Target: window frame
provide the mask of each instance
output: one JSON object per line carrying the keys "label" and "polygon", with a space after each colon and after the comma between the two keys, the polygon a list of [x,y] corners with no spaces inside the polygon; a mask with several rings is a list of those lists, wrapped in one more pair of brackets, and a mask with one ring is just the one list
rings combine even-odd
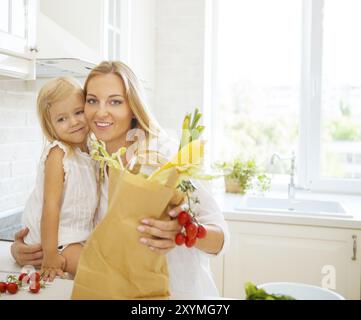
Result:
{"label": "window frame", "polygon": [[[309,189],[313,192],[324,192],[348,194],[361,194],[361,179],[341,179],[321,177],[321,114],[322,80],[323,24],[323,16],[324,0],[303,0],[302,4],[301,49],[300,91],[299,134],[296,163],[297,167],[296,176],[297,185]],[[219,99],[219,93],[217,89],[217,42],[219,26],[217,15],[220,0],[213,0],[211,12],[206,15],[206,21],[212,21],[212,27],[210,31],[206,29],[206,39],[207,33],[212,32],[212,44],[205,46],[206,61],[211,61],[212,71],[206,70],[205,78],[212,77],[204,86],[205,96],[205,101],[209,101],[203,108],[212,115],[206,119],[206,125],[212,129],[206,139],[213,142],[209,155],[211,160],[214,161],[216,152],[219,148],[221,142],[218,134],[220,127],[218,119],[219,111],[217,107]],[[206,54],[211,50],[213,54]]]}
{"label": "window frame", "polygon": [[[118,8],[120,11],[120,26],[116,26],[116,14],[114,10],[113,14],[113,24],[111,24],[109,20],[110,10],[110,0],[106,0],[104,3],[104,13],[103,17],[104,21],[103,46],[104,50],[103,50],[105,59],[112,60],[120,60],[129,63],[130,58],[130,54],[131,26],[131,0],[114,0],[118,2]],[[116,36],[119,36],[120,40],[120,52],[116,52]],[[113,32],[112,43],[109,42],[109,33],[111,31]],[[113,47],[113,52],[109,52],[112,45]]]}

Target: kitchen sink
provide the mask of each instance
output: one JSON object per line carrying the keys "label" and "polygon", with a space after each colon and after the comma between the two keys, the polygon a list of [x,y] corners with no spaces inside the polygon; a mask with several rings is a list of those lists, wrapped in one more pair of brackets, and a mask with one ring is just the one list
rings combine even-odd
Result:
{"label": "kitchen sink", "polygon": [[346,218],[350,218],[353,216],[348,214],[344,208],[339,202],[333,201],[329,201],[305,199],[299,199],[291,200],[284,198],[256,197],[250,197],[252,196],[243,198],[240,205],[236,207],[236,210],[241,211],[270,212],[305,215],[339,217]]}

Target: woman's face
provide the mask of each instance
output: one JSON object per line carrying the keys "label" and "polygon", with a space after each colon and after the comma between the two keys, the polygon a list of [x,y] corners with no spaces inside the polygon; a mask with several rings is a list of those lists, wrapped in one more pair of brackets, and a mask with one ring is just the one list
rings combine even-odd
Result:
{"label": "woman's face", "polygon": [[97,75],[88,82],[85,109],[85,115],[91,129],[99,140],[105,141],[108,152],[115,152],[121,147],[126,145],[126,134],[131,128],[131,122],[133,117],[133,113],[128,104],[125,97],[125,90],[123,82],[116,74]]}

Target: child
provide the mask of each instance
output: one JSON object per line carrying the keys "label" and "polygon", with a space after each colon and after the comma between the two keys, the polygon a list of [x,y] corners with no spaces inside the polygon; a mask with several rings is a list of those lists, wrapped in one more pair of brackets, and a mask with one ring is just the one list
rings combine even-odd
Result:
{"label": "child", "polygon": [[62,77],[51,80],[40,89],[37,101],[37,111],[42,130],[49,143],[45,148],[41,157],[35,187],[26,204],[23,219],[24,226],[29,228],[29,233],[24,240],[26,244],[36,244],[41,243],[43,251],[42,271],[44,278],[53,281],[56,275],[62,276],[64,271],[75,274],[78,261],[82,247],[93,228],[93,218],[98,204],[97,189],[97,169],[95,161],[88,155],[87,141],[89,130],[84,114],[84,96],[82,88],[75,80],[69,77]]}

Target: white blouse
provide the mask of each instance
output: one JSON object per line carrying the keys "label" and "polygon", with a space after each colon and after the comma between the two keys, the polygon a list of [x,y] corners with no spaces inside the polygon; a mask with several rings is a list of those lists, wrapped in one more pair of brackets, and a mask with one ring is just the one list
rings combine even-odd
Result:
{"label": "white blouse", "polygon": [[[222,229],[224,236],[224,241],[222,249],[217,255],[213,254],[208,254],[194,247],[190,248],[184,246],[178,246],[167,253],[167,259],[170,282],[170,291],[171,295],[175,295],[192,294],[192,296],[204,297],[205,296],[220,296],[214,281],[210,267],[209,258],[221,255],[228,249],[230,240],[229,231],[223,215],[219,207],[211,194],[208,190],[206,183],[198,181],[192,181],[197,189],[193,195],[199,199],[201,203],[194,208],[198,215],[199,223],[204,224],[215,225]],[[105,169],[104,181],[101,186],[101,194],[99,210],[98,209],[96,220],[98,222],[104,217],[107,211],[108,201],[108,177]]]}
{"label": "white blouse", "polygon": [[41,237],[40,226],[42,213],[44,194],[45,162],[51,149],[58,145],[65,153],[63,165],[65,176],[62,203],[60,211],[58,238],[58,246],[65,246],[69,244],[81,242],[86,240],[93,229],[94,223],[93,224],[94,216],[98,203],[97,188],[97,181],[98,167],[96,161],[92,160],[89,154],[83,152],[78,148],[74,149],[73,153],[69,155],[68,148],[57,140],[46,146],[42,154],[38,169],[35,187],[30,196],[26,204],[22,220],[23,226],[28,227],[30,231],[23,241],[28,244],[37,244],[41,243]]}

